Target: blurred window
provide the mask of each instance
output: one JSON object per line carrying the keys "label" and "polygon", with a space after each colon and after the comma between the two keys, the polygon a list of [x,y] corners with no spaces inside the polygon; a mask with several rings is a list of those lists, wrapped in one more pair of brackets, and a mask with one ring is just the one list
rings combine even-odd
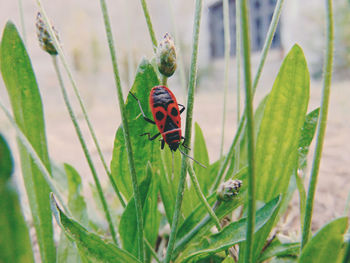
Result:
{"label": "blurred window", "polygon": [[[251,47],[252,51],[260,51],[264,44],[265,39],[273,14],[276,2],[276,0],[250,0],[250,19]],[[224,36],[223,13],[223,9],[222,0],[218,0],[217,2],[209,6],[209,21],[210,43],[210,54],[212,58],[222,58],[224,55]],[[231,43],[231,55],[235,55],[236,45],[236,19],[235,0],[229,0],[230,31]],[[281,37],[280,26],[279,24],[272,42],[271,48],[281,48]]]}

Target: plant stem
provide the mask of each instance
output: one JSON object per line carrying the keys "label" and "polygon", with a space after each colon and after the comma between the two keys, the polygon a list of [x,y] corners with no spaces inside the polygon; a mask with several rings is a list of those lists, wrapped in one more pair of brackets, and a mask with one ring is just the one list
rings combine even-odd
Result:
{"label": "plant stem", "polygon": [[102,204],[112,237],[115,243],[118,245],[118,243],[115,232],[114,227],[109,210],[108,205],[104,196],[102,187],[99,180],[93,163],[91,157],[84,139],[79,125],[69,100],[67,92],[65,88],[61,74],[58,65],[56,56],[52,56],[52,59],[54,66],[59,82],[62,94],[68,111],[78,137],[80,143],[87,161],[93,177],[99,196],[100,200]]}
{"label": "plant stem", "polygon": [[157,47],[158,46],[157,42],[153,28],[151,20],[148,9],[147,5],[146,0],[141,0],[141,3],[143,10],[147,25],[150,36],[152,42],[154,53],[156,53]]}
{"label": "plant stem", "polygon": [[236,97],[237,105],[237,124],[239,125],[241,114],[240,110],[241,106],[241,97],[240,93],[241,81],[241,70],[240,72],[241,64],[241,33],[240,29],[241,27],[240,23],[241,15],[239,7],[239,2],[237,1],[235,2],[236,16],[236,78],[237,78],[236,82],[236,86],[237,94],[236,93],[237,99]]}
{"label": "plant stem", "polygon": [[50,173],[33,147],[30,142],[17,124],[13,117],[12,117],[10,113],[3,104],[4,103],[0,102],[0,107],[4,112],[11,124],[14,128],[18,137],[21,142],[33,159],[39,170],[40,170],[44,177],[51,190],[57,198],[61,204],[65,212],[69,215],[70,215],[69,209],[66,207],[64,202],[63,201],[62,196],[58,189],[56,188],[55,183]]}
{"label": "plant stem", "polygon": [[158,263],[161,263],[161,260],[159,259],[157,254],[154,250],[152,246],[146,238],[144,236],[144,242],[147,247],[154,258]]}
{"label": "plant stem", "polygon": [[248,194],[247,223],[245,260],[244,262],[248,263],[252,262],[252,253],[254,233],[255,215],[255,163],[254,126],[252,98],[253,96],[251,80],[250,48],[249,29],[249,11],[246,0],[240,0],[241,22],[242,41],[243,53],[243,64],[244,74],[245,84],[244,82],[245,90],[245,102],[247,126],[248,148]]}
{"label": "plant stem", "polygon": [[27,39],[26,35],[25,24],[24,18],[23,5],[22,0],[18,0],[19,12],[20,16],[20,20],[22,32],[22,35],[24,43],[26,44],[26,39]]}
{"label": "plant stem", "polygon": [[163,86],[167,86],[167,83],[168,77],[164,76],[166,75],[161,75],[162,77],[162,84]]}
{"label": "plant stem", "polygon": [[115,47],[109,18],[108,11],[105,0],[100,0],[101,10],[102,10],[106,33],[113,67],[114,75],[117,91],[119,106],[120,111],[122,119],[122,125],[124,133],[125,144],[127,153],[130,172],[132,181],[135,204],[136,210],[137,226],[138,242],[139,252],[138,259],[143,262],[145,253],[143,239],[144,241],[143,221],[143,217],[140,193],[137,178],[132,149],[131,143],[128,123],[126,114],[121,84],[117,62]]}
{"label": "plant stem", "polygon": [[213,220],[214,221],[218,231],[221,231],[222,229],[220,222],[220,221],[211,207],[208,202],[206,198],[201,190],[199,183],[193,168],[191,164],[189,162],[188,165],[188,169],[191,181],[192,181],[193,185],[194,188],[199,199],[202,203]]}
{"label": "plant stem", "polygon": [[47,26],[47,29],[60,58],[63,66],[65,69],[69,79],[71,83],[75,94],[78,100],[80,106],[83,113],[84,118],[87,123],[89,131],[92,137],[100,158],[104,168],[112,185],[112,186],[118,197],[123,207],[126,207],[125,203],[115,182],[107,166],[100,147],[93,128],[90,121],[86,110],[78,90],[74,79],[66,60],[62,49],[58,41],[55,33],[53,32],[51,23],[49,21],[45,11],[41,4],[41,0],[36,0],[38,6],[43,16],[44,21]]}
{"label": "plant stem", "polygon": [[223,154],[224,141],[225,133],[225,128],[227,105],[227,96],[229,81],[228,76],[229,71],[230,53],[230,33],[229,12],[229,1],[227,0],[223,0],[223,13],[224,33],[224,37],[225,41],[224,46],[225,67],[224,74],[224,82],[223,103],[222,128],[221,140],[220,151],[220,159],[222,158]]}
{"label": "plant stem", "polygon": [[[191,63],[190,78],[189,83],[187,105],[186,125],[185,134],[185,141],[186,145],[190,145],[191,141],[192,127],[193,110],[194,98],[194,91],[196,82],[197,64],[198,44],[200,24],[202,5],[202,0],[196,0],[195,14],[193,30],[193,37]],[[185,182],[187,171],[187,157],[183,156],[182,158],[181,171],[174,212],[168,246],[166,254],[165,262],[169,263],[172,257],[173,248],[174,248],[178,223],[181,212],[181,207],[183,198]],[[188,155],[188,148],[184,147],[184,152]]]}
{"label": "plant stem", "polygon": [[[253,95],[254,95],[265,63],[268,51],[272,43],[273,36],[277,27],[281,12],[284,0],[278,0],[274,12],[270,25],[266,39],[264,45],[257,72],[254,79],[252,88],[253,90]],[[212,187],[211,192],[215,191],[223,179],[226,169],[230,161],[233,157],[234,151],[239,138],[240,138],[241,134],[245,129],[246,124],[245,120],[246,116],[246,107],[240,119],[237,131],[228,153],[225,158],[225,159],[220,168],[215,182]]]}
{"label": "plant stem", "polygon": [[326,0],[326,49],[324,69],[323,71],[324,77],[321,106],[320,111],[319,121],[317,129],[317,134],[315,152],[310,178],[310,180],[307,197],[305,213],[304,224],[301,247],[302,248],[307,244],[311,231],[311,224],[313,208],[313,204],[317,182],[324,141],[325,134],[326,130],[328,110],[330,94],[330,90],[332,74],[333,56],[334,25],[333,24],[333,13],[332,0]]}

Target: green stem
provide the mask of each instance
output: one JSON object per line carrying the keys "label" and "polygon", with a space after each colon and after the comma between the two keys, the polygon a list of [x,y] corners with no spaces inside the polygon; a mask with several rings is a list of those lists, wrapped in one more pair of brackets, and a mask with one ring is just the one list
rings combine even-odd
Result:
{"label": "green stem", "polygon": [[89,131],[92,137],[104,168],[111,182],[112,186],[124,208],[126,206],[124,201],[116,184],[107,166],[100,147],[94,131],[90,121],[86,110],[78,90],[76,83],[70,70],[66,60],[62,49],[59,43],[55,33],[53,32],[51,23],[49,21],[45,11],[42,5],[40,0],[36,0],[38,6],[43,16],[44,21],[47,26],[48,31],[55,47],[61,60],[62,64],[65,69],[69,79],[71,83],[75,94],[78,100],[80,106],[83,113],[84,118],[87,123]]}
{"label": "green stem", "polygon": [[[174,257],[175,257],[182,251],[183,251],[184,246],[199,232],[203,229],[203,228],[212,218],[208,215],[207,215],[189,232],[181,239],[177,242],[176,247],[174,251]],[[221,202],[222,201],[216,201],[212,209],[215,212],[218,207],[220,206]]]}
{"label": "green stem", "polygon": [[26,35],[25,24],[24,18],[23,5],[22,0],[18,0],[19,12],[20,16],[20,20],[22,32],[22,35],[24,43],[26,44],[26,39],[27,39]]}
{"label": "green stem", "polygon": [[[274,12],[270,25],[266,39],[264,45],[257,72],[254,79],[253,84],[253,95],[254,95],[265,63],[268,51],[270,48],[275,31],[277,27],[281,12],[284,0],[278,0]],[[216,190],[220,183],[223,179],[226,169],[230,161],[233,157],[234,151],[241,134],[245,129],[246,124],[245,120],[246,112],[246,107],[240,119],[237,131],[228,153],[225,158],[225,159],[220,168],[214,184],[211,190],[212,192]]]}
{"label": "green stem", "polygon": [[255,160],[254,127],[253,111],[252,98],[253,96],[251,80],[250,48],[249,29],[249,9],[247,5],[248,1],[244,0],[240,0],[241,22],[242,41],[243,53],[243,64],[244,74],[245,84],[244,82],[245,90],[245,102],[247,126],[248,148],[248,197],[247,220],[246,243],[245,260],[244,262],[248,263],[252,262],[252,254],[254,233],[255,215]]}
{"label": "green stem", "polygon": [[237,105],[237,124],[239,125],[241,114],[240,110],[241,106],[241,97],[240,93],[241,81],[241,70],[240,72],[241,64],[241,33],[240,29],[241,27],[240,23],[241,15],[239,7],[239,2],[237,1],[235,2],[236,16],[236,76],[237,80],[236,81],[236,85],[237,95],[236,93],[237,99],[236,97]]}
{"label": "green stem", "polygon": [[70,214],[69,210],[65,205],[63,201],[62,196],[58,189],[56,188],[55,183],[50,173],[33,147],[14,119],[11,115],[10,113],[3,104],[4,103],[0,102],[0,107],[4,112],[11,124],[14,128],[18,137],[21,142],[33,159],[38,168],[41,172],[43,174],[44,178],[49,186],[51,191],[52,191],[59,201],[67,214]]}
{"label": "green stem", "polygon": [[224,37],[225,41],[224,45],[225,47],[224,54],[225,60],[224,81],[223,103],[222,128],[221,140],[220,151],[220,159],[222,158],[223,154],[224,141],[225,133],[225,128],[227,105],[227,97],[228,87],[229,83],[228,82],[230,55],[230,33],[229,12],[229,1],[227,0],[223,0],[223,11],[224,33]]}
{"label": "green stem", "polygon": [[119,105],[119,107],[122,119],[122,123],[126,148],[128,159],[129,167],[132,181],[133,189],[136,211],[137,225],[137,229],[139,253],[138,257],[140,261],[144,260],[145,251],[143,242],[144,238],[142,210],[141,200],[139,188],[137,178],[134,160],[130,137],[129,128],[126,114],[121,84],[117,62],[115,47],[107,8],[105,0],[100,0],[100,3],[102,11],[108,43],[111,58],[113,67],[114,77],[116,85]]}
{"label": "green stem", "polygon": [[[193,32],[193,40],[191,62],[191,67],[189,85],[188,91],[187,108],[186,122],[185,137],[186,138],[184,143],[187,145],[191,145],[192,123],[193,113],[194,95],[194,91],[196,82],[197,64],[198,45],[200,24],[202,5],[202,0],[196,0],[195,14]],[[166,254],[165,262],[169,263],[172,257],[172,254],[175,243],[176,235],[179,219],[181,212],[181,207],[183,198],[185,182],[187,170],[187,157],[183,156],[182,158],[181,171],[174,212],[168,246]],[[184,151],[187,155],[188,151],[188,148],[184,147]]]}
{"label": "green stem", "polygon": [[305,213],[303,233],[302,234],[302,242],[301,249],[307,244],[311,231],[311,225],[313,208],[313,204],[317,182],[324,141],[325,134],[326,130],[328,110],[329,102],[331,81],[332,75],[333,53],[334,28],[333,19],[333,13],[332,0],[326,0],[326,49],[324,71],[324,78],[322,94],[322,98],[320,112],[319,121],[317,129],[317,134],[315,152],[310,178],[310,180],[307,197]]}
{"label": "green stem", "polygon": [[152,246],[146,238],[144,236],[144,242],[150,252],[154,258],[158,263],[161,263],[161,261],[158,256],[156,252],[154,250]]}
{"label": "green stem", "polygon": [[201,190],[199,183],[194,170],[191,164],[189,162],[188,164],[188,169],[191,181],[192,181],[193,185],[194,188],[199,199],[202,203],[213,220],[214,221],[218,231],[221,231],[222,229],[220,222],[220,221],[211,207],[206,198]]}
{"label": "green stem", "polygon": [[162,84],[163,86],[167,86],[167,83],[168,77],[167,77],[164,75],[162,75]]}
{"label": "green stem", "polygon": [[150,36],[152,42],[154,53],[156,53],[157,47],[158,46],[157,42],[153,28],[151,20],[148,9],[147,5],[146,0],[141,0],[141,3],[143,10],[147,25]]}
{"label": "green stem", "polygon": [[72,121],[80,143],[87,161],[93,177],[99,196],[100,200],[102,204],[112,237],[115,243],[118,245],[118,240],[117,242],[116,234],[112,220],[105,197],[104,198],[103,190],[98,177],[96,171],[86,144],[84,139],[79,125],[69,100],[67,92],[65,88],[61,74],[58,65],[56,56],[52,56],[52,59],[54,66],[59,82],[62,94],[69,114]]}

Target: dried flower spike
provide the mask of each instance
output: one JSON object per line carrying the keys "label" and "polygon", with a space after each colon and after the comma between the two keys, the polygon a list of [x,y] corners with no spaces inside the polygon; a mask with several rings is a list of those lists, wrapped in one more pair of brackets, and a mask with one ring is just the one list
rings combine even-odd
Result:
{"label": "dried flower spike", "polygon": [[[58,53],[53,43],[53,41],[47,29],[47,27],[41,16],[41,14],[42,13],[38,12],[36,20],[37,35],[39,40],[39,43],[42,49],[47,52],[51,55],[57,55]],[[52,28],[55,33],[57,40],[58,38],[58,33],[53,26]]]}
{"label": "dried flower spike", "polygon": [[157,49],[157,55],[156,53],[157,61],[158,68],[160,72],[160,73],[167,77],[168,77],[172,76],[175,71],[177,66],[176,61],[176,54],[174,42],[172,38],[169,33],[166,33],[159,45]]}
{"label": "dried flower spike", "polygon": [[240,188],[242,185],[242,181],[238,180],[233,180],[231,179],[227,181],[222,183],[219,187],[217,191],[217,199],[221,201],[227,201],[231,200],[236,196],[238,195]]}

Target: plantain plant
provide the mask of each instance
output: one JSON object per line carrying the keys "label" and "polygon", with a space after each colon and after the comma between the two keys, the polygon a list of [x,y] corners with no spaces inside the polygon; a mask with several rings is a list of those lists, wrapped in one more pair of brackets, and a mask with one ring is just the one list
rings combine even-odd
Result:
{"label": "plantain plant", "polygon": [[[55,165],[47,150],[44,115],[40,92],[26,47],[15,25],[9,21],[3,30],[0,47],[0,70],[10,101],[13,114],[0,102],[0,106],[16,131],[23,176],[39,248],[41,262],[285,262],[348,262],[349,244],[345,234],[348,230],[348,217],[341,217],[329,222],[313,235],[310,230],[315,190],[325,132],[332,73],[333,39],[333,21],[332,0],[326,0],[326,47],[323,97],[320,107],[308,112],[310,76],[302,48],[295,44],[285,57],[269,93],[254,111],[252,106],[254,93],[279,20],[283,0],[278,0],[263,50],[256,77],[251,76],[248,6],[246,0],[238,0],[240,30],[238,30],[242,57],[245,94],[245,107],[229,151],[221,154],[220,159],[213,161],[209,160],[205,138],[199,124],[192,121],[197,73],[197,61],[202,9],[202,0],[196,0],[194,18],[192,51],[184,127],[185,145],[180,145],[183,155],[178,151],[173,152],[166,146],[162,151],[157,141],[149,141],[139,134],[158,134],[157,126],[145,123],[140,112],[139,103],[145,116],[153,116],[149,102],[149,93],[154,86],[165,85],[177,67],[175,47],[168,34],[158,47],[146,1],[141,1],[154,51],[153,57],[143,58],[138,66],[133,83],[125,100],[118,70],[117,49],[114,42],[106,2],[100,1],[113,68],[122,122],[116,131],[111,164],[107,166],[75,81],[55,31],[50,23],[41,1],[36,0],[40,12],[38,25],[40,45],[52,56],[62,94],[95,182],[96,201],[105,215],[103,219],[89,218],[87,211],[90,204],[81,191],[83,182],[78,171],[69,164]],[[28,230],[20,212],[18,199],[9,182],[12,170],[12,158],[5,140],[0,135],[0,189],[1,203],[0,228],[2,235],[0,242],[0,262],[33,262],[34,243],[30,244]],[[105,198],[103,188],[75,116],[60,70],[61,64],[73,87],[106,173],[118,199],[121,212],[118,217],[112,211],[111,200]],[[302,238],[287,242],[273,234],[279,221],[287,211],[287,207],[295,190],[299,192]],[[307,155],[317,129],[317,144],[308,192],[299,171],[305,170]],[[61,230],[59,238],[54,239],[53,217]],[[197,162],[193,162],[185,155],[192,155]],[[187,184],[187,174],[192,182]]]}

